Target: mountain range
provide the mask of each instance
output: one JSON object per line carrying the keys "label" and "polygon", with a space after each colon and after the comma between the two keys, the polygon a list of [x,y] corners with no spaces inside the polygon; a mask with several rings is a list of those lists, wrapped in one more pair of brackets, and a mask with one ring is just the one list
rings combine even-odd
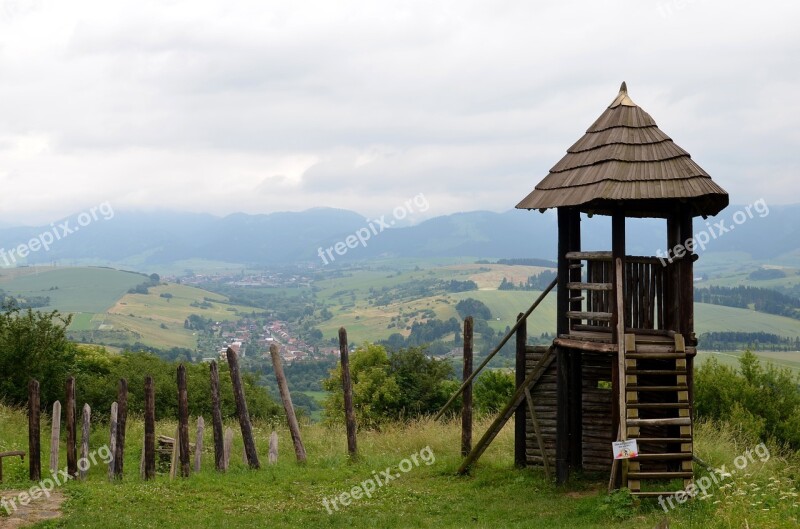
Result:
{"label": "mountain range", "polygon": [[[466,256],[480,258],[538,257],[554,260],[557,246],[556,217],[552,211],[545,212],[511,210],[500,213],[485,211],[462,212],[433,218],[412,226],[394,227],[390,218],[372,219],[352,211],[328,208],[313,208],[305,211],[250,215],[241,213],[220,217],[209,214],[169,212],[118,211],[108,218],[98,216],[87,223],[87,217],[76,216],[47,226],[0,228],[0,267],[24,264],[102,264],[148,270],[177,261],[201,259],[253,265],[274,265],[335,262],[382,258],[418,258]],[[770,207],[768,215],[755,214],[736,224],[744,216],[735,214],[747,208],[733,205],[711,220],[695,219],[695,233],[704,230],[710,234],[707,252],[744,252],[759,260],[796,263],[800,254],[800,204]],[[627,225],[627,250],[629,254],[655,255],[657,250],[665,251],[666,228],[664,220],[630,219]],[[606,217],[597,216],[583,220],[582,237],[584,249],[610,249],[610,220]],[[722,233],[714,226],[722,220],[729,231]]]}

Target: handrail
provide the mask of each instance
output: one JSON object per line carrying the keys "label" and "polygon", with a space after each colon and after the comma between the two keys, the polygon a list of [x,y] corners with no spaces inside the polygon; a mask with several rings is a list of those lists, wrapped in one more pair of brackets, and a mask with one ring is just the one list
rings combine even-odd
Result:
{"label": "handrail", "polygon": [[540,295],[528,310],[522,316],[508,332],[498,345],[490,353],[483,361],[462,384],[459,389],[455,392],[434,417],[434,421],[438,420],[467,386],[489,362],[495,354],[501,350],[502,348],[514,334],[519,327],[535,309],[545,297],[557,284],[558,279],[556,278],[551,283]]}

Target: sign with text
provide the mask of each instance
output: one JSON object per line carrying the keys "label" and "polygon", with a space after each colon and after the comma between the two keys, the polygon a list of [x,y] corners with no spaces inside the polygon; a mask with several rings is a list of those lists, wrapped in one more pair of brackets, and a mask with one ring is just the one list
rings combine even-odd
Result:
{"label": "sign with text", "polygon": [[615,459],[623,459],[636,458],[638,455],[638,447],[635,439],[631,439],[631,440],[612,442],[613,451]]}

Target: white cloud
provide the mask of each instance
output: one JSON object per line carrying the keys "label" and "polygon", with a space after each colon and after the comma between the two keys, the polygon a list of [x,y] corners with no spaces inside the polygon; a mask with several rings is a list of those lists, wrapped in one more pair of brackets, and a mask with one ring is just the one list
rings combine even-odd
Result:
{"label": "white cloud", "polygon": [[260,212],[328,206],[352,209],[369,215],[385,213],[406,198],[423,192],[431,203],[430,216],[471,209],[506,210],[522,198],[613,99],[619,82],[627,80],[632,97],[740,203],[762,196],[772,203],[795,202],[800,191],[797,132],[800,40],[795,27],[800,5],[784,1],[659,0],[653,3],[629,0],[591,2],[459,1],[93,1],[0,0],[0,221],[20,223],[47,222],[108,199],[116,207],[158,207],[223,214],[237,211]]}

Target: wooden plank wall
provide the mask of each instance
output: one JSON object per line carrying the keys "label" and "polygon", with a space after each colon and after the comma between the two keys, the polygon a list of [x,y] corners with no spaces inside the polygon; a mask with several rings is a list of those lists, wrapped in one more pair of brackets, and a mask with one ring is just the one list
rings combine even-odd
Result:
{"label": "wooden plank wall", "polygon": [[[612,460],[611,442],[614,428],[611,422],[612,393],[611,389],[598,388],[598,381],[611,382],[612,355],[603,354],[584,354],[582,369],[582,450],[583,454],[582,463],[584,470],[592,472],[609,472]],[[556,388],[556,364],[554,362],[531,392],[549,460],[555,462],[557,397]],[[526,461],[528,465],[536,466],[543,465],[529,414],[526,411]],[[530,372],[547,349],[547,347],[529,347],[526,359],[526,374]]]}
{"label": "wooden plank wall", "polygon": [[[547,454],[553,469],[556,456],[556,419],[557,397],[556,390],[557,366],[558,358],[544,373],[539,382],[531,392]],[[525,409],[526,421],[525,425],[526,447],[525,453],[527,465],[543,465],[529,412]],[[549,348],[544,346],[528,347],[526,358],[526,377]]]}

